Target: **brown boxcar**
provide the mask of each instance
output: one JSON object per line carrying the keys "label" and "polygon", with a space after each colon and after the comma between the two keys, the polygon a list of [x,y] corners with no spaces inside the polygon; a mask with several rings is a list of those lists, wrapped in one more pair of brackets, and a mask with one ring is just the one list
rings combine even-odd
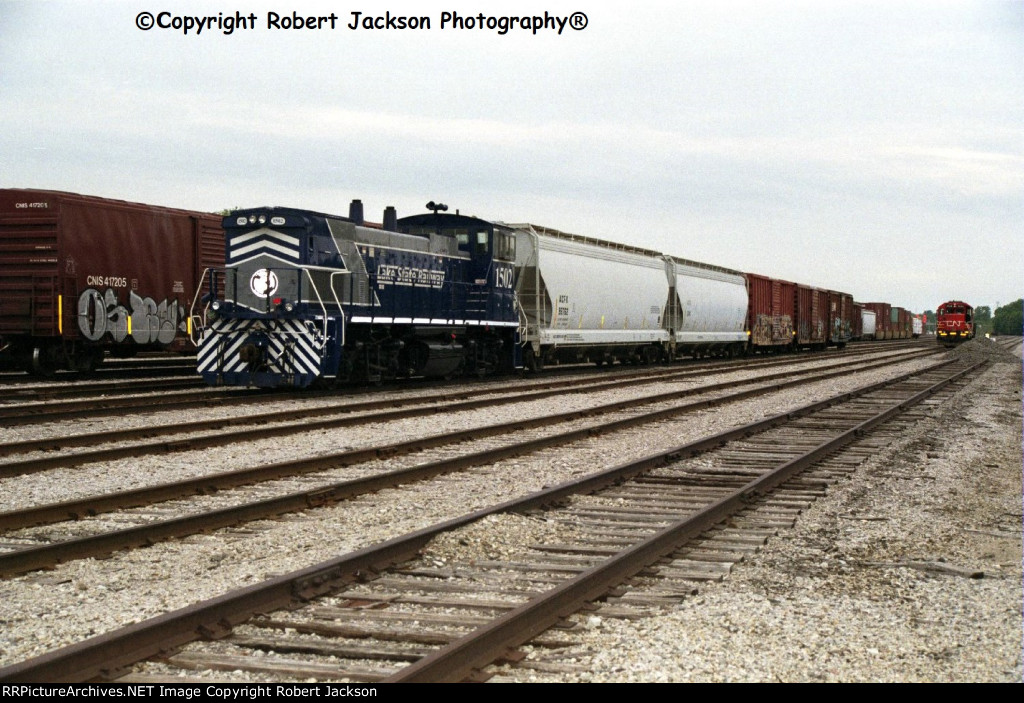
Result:
{"label": "brown boxcar", "polygon": [[824,349],[829,339],[829,321],[828,317],[829,301],[828,291],[802,285],[797,285],[797,312],[796,337],[797,345],[802,348],[819,349]]}
{"label": "brown boxcar", "polygon": [[882,340],[893,339],[893,327],[891,319],[891,304],[882,302],[863,303],[865,308],[876,313],[876,318],[875,339]]}
{"label": "brown boxcar", "polygon": [[851,341],[860,341],[863,337],[863,318],[862,314],[864,306],[860,303],[852,302],[851,331]]}
{"label": "brown boxcar", "polygon": [[796,333],[796,284],[755,274],[749,273],[745,275],[747,282],[748,298],[747,328],[750,335],[751,351],[768,351],[789,349],[793,347]]}
{"label": "brown boxcar", "polygon": [[893,338],[898,339],[909,339],[913,337],[912,318],[911,312],[901,307],[893,307],[891,310],[891,320],[893,328]]}
{"label": "brown boxcar", "polygon": [[[842,349],[853,336],[854,302],[851,294],[834,291],[828,291],[829,317],[829,339],[828,343]],[[859,321],[859,311],[857,317]]]}
{"label": "brown boxcar", "polygon": [[188,332],[188,311],[204,268],[224,265],[224,242],[220,216],[56,191],[0,189],[0,361],[44,374],[60,368],[86,370],[98,364],[105,351],[128,356],[140,350],[194,351]]}

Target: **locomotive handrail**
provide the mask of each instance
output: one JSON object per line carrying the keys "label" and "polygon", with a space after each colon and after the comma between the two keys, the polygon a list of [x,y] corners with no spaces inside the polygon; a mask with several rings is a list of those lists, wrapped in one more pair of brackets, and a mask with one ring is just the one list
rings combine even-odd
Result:
{"label": "locomotive handrail", "polygon": [[[339,342],[342,347],[344,347],[347,328],[347,323],[344,309],[340,301],[337,296],[333,278],[337,275],[350,275],[351,271],[345,271],[332,271],[329,277],[329,282],[332,294],[337,305],[341,319],[341,330]],[[351,300],[351,291],[350,298]],[[326,321],[326,312],[325,319]]]}
{"label": "locomotive handrail", "polygon": [[[195,312],[196,305],[199,300],[207,274],[211,273],[211,267],[206,267],[203,271],[192,302],[189,312],[189,328],[188,332],[190,340],[194,346],[199,347],[199,342],[195,339],[195,334],[197,330],[206,326],[206,306],[204,306],[202,316],[196,315]],[[192,320],[198,320],[202,325],[192,324]]]}
{"label": "locomotive handrail", "polygon": [[528,321],[525,311],[520,304],[517,291],[513,289],[512,292],[513,300],[513,304],[519,323],[517,327],[517,338],[521,344],[525,345],[527,343]]}
{"label": "locomotive handrail", "polygon": [[[301,271],[309,281],[311,289],[316,296],[317,302],[321,309],[323,324],[323,328],[321,334],[321,343],[317,346],[322,347],[326,342],[327,336],[328,318],[323,300],[308,267],[301,267]],[[301,302],[302,298],[301,291],[301,278],[300,280],[297,293],[297,302]]]}

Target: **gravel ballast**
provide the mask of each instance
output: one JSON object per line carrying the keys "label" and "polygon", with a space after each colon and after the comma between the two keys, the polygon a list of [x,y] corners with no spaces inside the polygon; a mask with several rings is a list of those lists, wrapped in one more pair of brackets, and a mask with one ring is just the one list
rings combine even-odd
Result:
{"label": "gravel ballast", "polygon": [[866,682],[1009,682],[1022,680],[1022,525],[1021,368],[1019,360],[996,365],[885,452],[862,465],[850,480],[840,482],[756,557],[736,566],[724,582],[702,586],[698,594],[661,615],[634,621],[578,616],[582,631],[579,646],[555,656],[538,649],[531,656],[566,663],[582,672],[556,674],[502,669],[503,680],[618,682],[653,681],[702,682],[835,681]]}
{"label": "gravel ballast", "polygon": [[[533,655],[573,664],[574,673],[558,675],[527,670],[500,672],[513,680],[602,681],[937,680],[988,681],[1021,680],[1021,377],[1019,360],[997,365],[893,446],[861,467],[850,481],[839,484],[755,559],[739,565],[722,584],[701,587],[701,594],[660,615],[639,622],[583,617],[579,645],[566,653],[537,650]],[[717,410],[610,439],[591,439],[560,455],[519,458],[463,476],[449,477],[277,522],[268,521],[98,560],[85,560],[0,583],[0,665],[263,578],[315,562],[490,501],[541,487],[575,474],[599,456],[608,464],[807,402],[815,395],[869,382],[826,382],[827,389],[792,391],[738,408]],[[911,562],[947,564],[959,569],[984,571],[984,578],[974,579],[907,566]]]}

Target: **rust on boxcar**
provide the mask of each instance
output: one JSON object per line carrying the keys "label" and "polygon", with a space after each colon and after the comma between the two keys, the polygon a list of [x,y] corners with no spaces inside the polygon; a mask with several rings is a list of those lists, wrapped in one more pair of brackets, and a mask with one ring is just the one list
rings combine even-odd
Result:
{"label": "rust on boxcar", "polygon": [[863,304],[866,309],[873,311],[876,315],[876,320],[875,339],[886,340],[893,338],[893,325],[891,321],[891,304],[882,302],[872,302]]}
{"label": "rust on boxcar", "polygon": [[[835,291],[828,291],[829,344],[836,346],[841,349],[852,339],[854,332],[854,320],[855,314],[853,298],[851,294]],[[856,317],[859,321],[859,312]]]}
{"label": "rust on boxcar", "polygon": [[787,281],[746,273],[749,300],[747,325],[750,332],[750,343],[753,350],[780,350],[793,347],[795,332],[795,298],[796,284]]}
{"label": "rust on boxcar", "polygon": [[3,188],[0,192],[0,356],[6,363],[44,373],[60,368],[90,369],[101,360],[105,351],[126,356],[141,350],[194,351],[187,334],[187,310],[204,268],[223,265],[223,232],[217,215],[56,191]]}

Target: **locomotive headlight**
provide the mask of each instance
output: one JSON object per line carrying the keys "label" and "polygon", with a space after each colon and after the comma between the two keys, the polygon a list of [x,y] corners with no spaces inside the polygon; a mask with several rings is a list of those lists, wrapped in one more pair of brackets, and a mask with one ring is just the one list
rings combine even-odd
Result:
{"label": "locomotive headlight", "polygon": [[265,224],[267,220],[266,215],[260,215],[258,219],[258,220],[261,225]]}
{"label": "locomotive headlight", "polygon": [[284,308],[285,312],[292,312],[294,309],[294,305],[295,304],[290,301],[285,303]]}
{"label": "locomotive headlight", "polygon": [[211,306],[212,310],[217,311],[219,311],[221,307],[221,303],[219,300],[217,301],[212,302]]}
{"label": "locomotive headlight", "polygon": [[248,219],[248,223],[251,225],[256,223],[256,216],[254,215],[250,215]]}

